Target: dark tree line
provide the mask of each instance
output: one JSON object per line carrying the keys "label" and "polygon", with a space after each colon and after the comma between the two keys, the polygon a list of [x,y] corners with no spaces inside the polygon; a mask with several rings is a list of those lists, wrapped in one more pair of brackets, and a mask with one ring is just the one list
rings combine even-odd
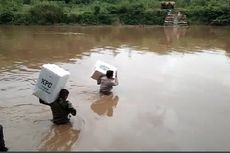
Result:
{"label": "dark tree line", "polygon": [[[165,5],[163,0],[0,0],[0,24],[49,24],[69,24],[92,25],[110,25],[114,24],[143,25],[162,25],[168,9],[174,9],[182,12],[186,14],[190,24],[221,25],[230,25],[230,0],[174,0],[175,4],[174,5],[169,4]],[[170,5],[170,7],[166,6]]]}

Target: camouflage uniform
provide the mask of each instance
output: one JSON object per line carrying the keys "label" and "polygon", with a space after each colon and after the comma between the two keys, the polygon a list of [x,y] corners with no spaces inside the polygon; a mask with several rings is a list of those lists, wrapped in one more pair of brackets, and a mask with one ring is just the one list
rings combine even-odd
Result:
{"label": "camouflage uniform", "polygon": [[40,103],[47,105],[49,105],[51,108],[52,113],[53,117],[53,120],[52,121],[56,124],[64,124],[69,122],[69,115],[70,113],[75,116],[76,114],[76,110],[75,110],[70,102],[62,99],[63,98],[58,98],[58,99],[54,101],[55,102],[49,104],[49,103],[44,102],[43,100],[39,99]]}

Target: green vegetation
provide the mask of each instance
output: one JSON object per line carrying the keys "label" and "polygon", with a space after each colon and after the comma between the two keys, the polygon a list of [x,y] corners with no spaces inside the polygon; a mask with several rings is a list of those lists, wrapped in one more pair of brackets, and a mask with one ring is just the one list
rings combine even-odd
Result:
{"label": "green vegetation", "polygon": [[[92,25],[112,25],[116,24],[137,25],[162,25],[167,11],[160,9],[162,0],[0,0],[0,24],[15,24],[19,25],[40,24],[69,24]],[[230,25],[230,0],[173,0],[176,2],[175,9],[186,14],[190,24],[220,25]]]}

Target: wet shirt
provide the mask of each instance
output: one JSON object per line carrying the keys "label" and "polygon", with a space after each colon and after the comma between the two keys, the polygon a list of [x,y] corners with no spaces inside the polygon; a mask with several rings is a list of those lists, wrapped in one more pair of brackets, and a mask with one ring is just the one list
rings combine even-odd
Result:
{"label": "wet shirt", "polygon": [[101,76],[100,83],[100,92],[105,93],[110,93],[113,87],[114,86],[118,85],[118,82],[114,82],[116,81],[114,79],[110,79],[105,76],[103,76],[102,78]]}
{"label": "wet shirt", "polygon": [[41,103],[48,105],[52,108],[51,109],[53,117],[53,122],[58,124],[65,123],[69,121],[68,115],[70,114],[70,109],[73,109],[72,105],[69,101],[65,101],[60,98],[59,98],[52,103],[50,104],[43,102],[45,101],[40,100]]}

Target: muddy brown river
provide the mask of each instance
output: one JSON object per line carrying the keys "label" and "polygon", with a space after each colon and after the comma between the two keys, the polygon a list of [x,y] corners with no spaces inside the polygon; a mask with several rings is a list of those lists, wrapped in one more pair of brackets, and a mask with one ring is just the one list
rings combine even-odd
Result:
{"label": "muddy brown river", "polygon": [[[62,26],[0,26],[0,122],[3,126],[6,144],[10,151],[114,151],[142,151],[217,151],[230,150],[230,124],[229,120],[230,110],[230,27],[193,26],[189,27],[115,26],[92,27]],[[71,116],[71,124],[56,126],[50,121],[52,115],[49,106],[40,104],[37,98],[32,93],[42,65],[47,63],[56,64],[69,71],[71,75],[67,82],[66,87],[70,92],[69,99],[77,110],[77,116]],[[119,85],[113,88],[113,96],[101,97],[98,92],[99,88],[95,80],[90,78],[93,67],[97,60],[101,60],[118,68]]]}

